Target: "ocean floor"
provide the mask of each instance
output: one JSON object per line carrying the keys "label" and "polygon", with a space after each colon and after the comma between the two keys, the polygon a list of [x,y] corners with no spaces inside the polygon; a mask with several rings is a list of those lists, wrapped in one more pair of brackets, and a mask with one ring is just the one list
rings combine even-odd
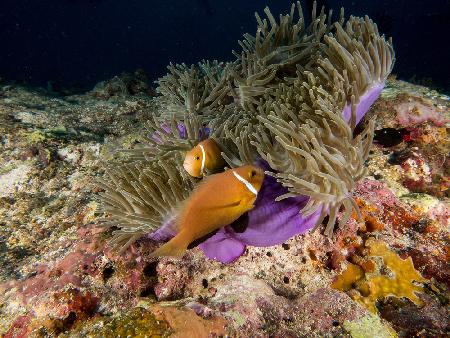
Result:
{"label": "ocean floor", "polygon": [[153,99],[156,92],[146,85],[141,73],[123,75],[102,83],[86,94],[60,97],[50,95],[45,91],[0,83],[0,337],[215,337],[224,336],[237,337],[443,337],[449,335],[449,300],[450,272],[449,261],[450,171],[448,129],[450,114],[450,98],[430,89],[391,79],[365,120],[377,117],[376,138],[367,162],[369,175],[358,183],[354,196],[361,210],[364,222],[359,224],[354,217],[330,239],[318,231],[295,237],[281,245],[265,248],[248,247],[246,253],[235,262],[227,265],[207,259],[199,249],[193,249],[180,260],[167,258],[156,261],[148,256],[159,244],[141,239],[122,255],[113,252],[107,244],[111,233],[97,228],[98,222],[95,179],[103,174],[102,165],[113,157],[115,149],[133,147],[142,132],[144,123],[158,108]]}

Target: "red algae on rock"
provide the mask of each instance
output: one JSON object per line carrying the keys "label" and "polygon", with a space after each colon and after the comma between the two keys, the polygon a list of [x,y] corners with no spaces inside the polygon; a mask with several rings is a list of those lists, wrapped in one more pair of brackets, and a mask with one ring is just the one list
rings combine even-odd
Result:
{"label": "red algae on rock", "polygon": [[405,97],[404,96],[405,100],[396,104],[395,109],[397,113],[397,119],[400,124],[405,127],[411,127],[419,125],[425,122],[429,122],[439,127],[444,126],[446,122],[450,122],[444,118],[442,114],[442,110],[436,109],[438,108],[432,106],[432,103],[426,102],[422,99],[417,97]]}
{"label": "red algae on rock", "polygon": [[366,231],[370,232],[383,230],[387,225],[400,232],[406,231],[420,221],[420,216],[413,211],[409,206],[401,202],[397,196],[389,189],[387,185],[381,182],[367,179],[357,185],[356,189],[358,196],[356,199],[360,209],[365,225]]}
{"label": "red algae on rock", "polygon": [[16,338],[27,337],[32,329],[30,326],[31,320],[32,322],[32,317],[28,315],[23,315],[16,318],[16,319],[11,325],[9,329],[2,337],[5,338]]}

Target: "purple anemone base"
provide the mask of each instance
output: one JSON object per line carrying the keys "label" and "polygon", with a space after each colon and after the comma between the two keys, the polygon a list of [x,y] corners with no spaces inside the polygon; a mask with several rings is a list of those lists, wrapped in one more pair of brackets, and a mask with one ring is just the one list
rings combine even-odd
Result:
{"label": "purple anemone base", "polygon": [[[187,139],[188,136],[185,125],[182,122],[178,122],[177,125],[179,136],[182,139]],[[203,127],[203,128],[199,130],[199,141],[206,139],[209,136],[210,130],[208,127]],[[161,131],[156,131],[148,136],[155,141],[160,144],[164,143],[163,142],[160,136],[161,136]],[[167,134],[171,134],[172,130],[170,124],[167,122],[163,122],[160,126],[162,131],[163,131]]]}
{"label": "purple anemone base", "polygon": [[[360,98],[356,106],[356,124],[358,124],[362,119],[373,104],[378,98],[380,96],[381,92],[385,85],[385,83],[378,82],[373,84],[367,90]],[[344,108],[342,113],[344,118],[346,122],[349,122],[351,117],[351,104],[347,104]]]}
{"label": "purple anemone base", "polygon": [[[270,176],[266,174],[253,209],[233,223],[222,228],[213,235],[198,245],[207,257],[225,263],[233,262],[243,254],[247,245],[261,247],[265,247],[280,244],[296,235],[304,233],[313,228],[320,216],[321,209],[308,216],[303,216],[300,212],[308,201],[309,197],[305,196],[293,197],[276,202],[277,197],[286,193],[287,189]],[[385,84],[378,82],[370,86],[360,99],[356,106],[356,124],[358,124],[379,96]],[[173,219],[166,221],[160,229],[148,235],[152,240],[163,241],[168,240],[176,234]],[[345,121],[349,122],[351,117],[351,104],[347,104],[344,108],[342,113]],[[266,170],[273,171],[265,161],[255,164]],[[186,132],[184,126],[179,124],[180,137],[186,138]],[[205,127],[204,131],[206,138],[210,131]]]}

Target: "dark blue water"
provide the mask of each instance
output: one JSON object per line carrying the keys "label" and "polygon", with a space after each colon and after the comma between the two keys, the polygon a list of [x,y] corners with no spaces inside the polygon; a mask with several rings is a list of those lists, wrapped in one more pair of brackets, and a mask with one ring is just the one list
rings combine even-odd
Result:
{"label": "dark blue water", "polygon": [[[45,85],[49,80],[61,86],[78,86],[88,88],[97,82],[123,72],[143,68],[152,80],[164,74],[166,65],[170,62],[192,63],[205,59],[232,60],[231,50],[239,48],[237,41],[246,32],[255,33],[254,13],[269,5],[274,14],[288,12],[291,1],[286,0],[261,1],[251,0],[138,0],[0,0],[0,77],[9,80],[22,81],[34,85]],[[403,79],[427,83],[431,78],[433,85],[449,92],[450,85],[450,46],[448,42],[450,30],[450,0],[410,1],[402,0],[354,1],[321,0],[327,6],[337,10],[344,5],[347,14],[362,15],[367,14],[378,22],[381,31],[394,38],[397,61],[394,73]],[[303,1],[305,13],[312,1]]]}

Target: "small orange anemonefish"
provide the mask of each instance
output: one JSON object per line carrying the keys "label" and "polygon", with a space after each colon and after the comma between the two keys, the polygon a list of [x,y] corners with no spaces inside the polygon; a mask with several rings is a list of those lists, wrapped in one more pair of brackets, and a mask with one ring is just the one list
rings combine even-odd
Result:
{"label": "small orange anemonefish", "polygon": [[226,225],[230,224],[239,218],[244,213],[252,209],[263,182],[264,178],[264,172],[262,169],[252,165],[246,165],[234,169],[230,169],[218,174],[211,175],[204,179],[193,191],[190,197],[183,202],[179,208],[175,221],[177,233],[171,240],[163,245],[151,254],[152,257],[167,256],[181,257],[185,252],[190,244],[196,240],[201,238]]}
{"label": "small orange anemonefish", "polygon": [[225,165],[225,162],[221,155],[221,151],[215,140],[210,138],[201,142],[196,146],[192,149],[186,153],[185,159],[183,165],[184,168],[191,176],[199,178],[203,177],[205,175],[205,171],[209,171],[213,172],[221,168]]}

